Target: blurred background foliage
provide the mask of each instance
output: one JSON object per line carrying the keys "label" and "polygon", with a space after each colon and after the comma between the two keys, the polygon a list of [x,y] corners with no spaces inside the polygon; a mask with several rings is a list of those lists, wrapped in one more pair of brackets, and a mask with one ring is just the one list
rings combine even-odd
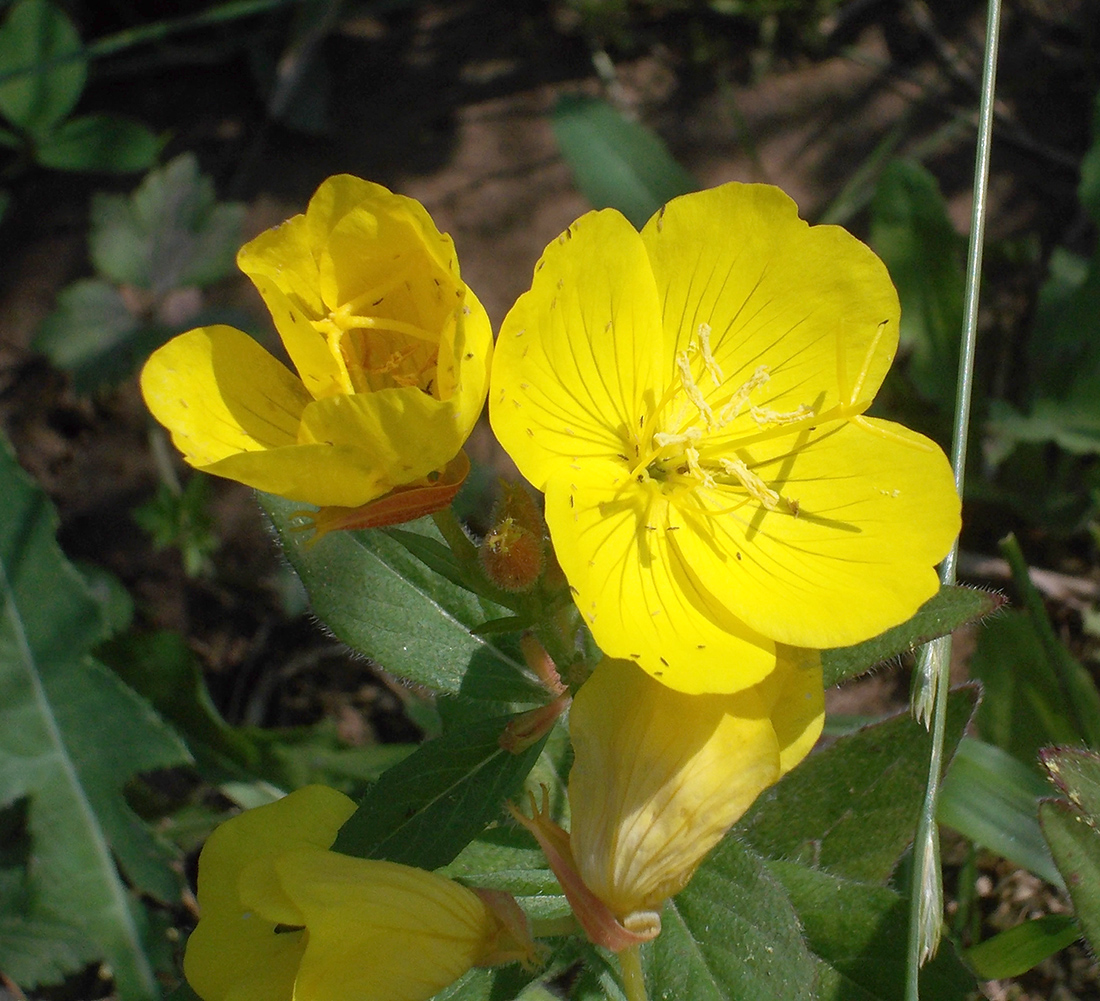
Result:
{"label": "blurred background foliage", "polygon": [[[195,918],[186,880],[196,847],[222,816],[312,780],[358,794],[443,725],[436,705],[335,645],[308,620],[302,584],[276,557],[246,491],[185,472],[136,399],[133,374],[150,351],[179,330],[227,321],[272,344],[272,333],[232,266],[240,241],[298,209],[322,177],[345,169],[418,195],[455,235],[466,273],[498,323],[546,242],[588,205],[618,207],[638,226],[668,197],[722,180],[767,180],[792,189],[810,221],[842,223],[867,240],[888,265],[904,305],[900,357],[874,407],[948,444],[962,308],[965,241],[983,6],[969,0],[437,0],[7,0],[0,12],[0,421],[26,477],[3,451],[4,553],[45,567],[7,606],[25,613],[50,592],[39,672],[54,716],[65,719],[68,744],[94,757],[105,738],[127,741],[134,754],[70,776],[0,783],[0,972],[19,984],[54,984],[50,997],[149,996],[178,982],[178,937]],[[980,980],[1018,978],[1015,997],[1095,996],[1100,980],[1086,950],[1046,959],[1081,937],[1100,948],[1100,698],[1097,693],[1100,586],[1100,8],[1094,0],[1013,0],[1007,4],[994,140],[993,182],[961,567],[964,580],[1009,589],[1012,607],[977,630],[965,670],[984,684],[985,699],[947,777],[940,819],[963,836],[949,850],[952,937]],[[82,790],[95,802],[98,824],[68,826],[65,845],[106,831],[124,875],[102,861],[82,932],[31,893],[28,797],[44,788],[57,795],[61,816]],[[893,708],[898,693],[879,683],[868,702],[831,704],[830,732],[836,736]],[[459,502],[476,529],[500,463],[482,434],[481,469]],[[1031,894],[1005,906],[1010,891],[982,892],[991,872],[1006,884],[1032,873]],[[16,720],[36,735],[51,712]],[[2,661],[0,679],[10,684],[18,665]],[[78,664],[88,691],[73,699]],[[91,921],[111,932],[90,942]]]}

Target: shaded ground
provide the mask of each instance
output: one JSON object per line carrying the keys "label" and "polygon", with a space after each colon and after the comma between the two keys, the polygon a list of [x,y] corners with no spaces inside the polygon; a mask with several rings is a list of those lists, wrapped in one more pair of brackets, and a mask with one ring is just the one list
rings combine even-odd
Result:
{"label": "shaded ground", "polygon": [[[826,42],[811,47],[782,26],[774,44],[764,46],[759,23],[640,6],[613,55],[617,77],[610,90],[593,71],[591,39],[567,4],[470,2],[412,5],[383,16],[348,14],[313,52],[329,77],[329,100],[301,113],[321,129],[315,136],[267,122],[246,53],[229,42],[219,54],[183,39],[143,66],[140,54],[105,63],[88,94],[90,104],[128,112],[171,134],[167,154],[194,149],[224,196],[248,202],[247,237],[299,210],[322,178],[342,170],[372,178],[420,199],[457,244],[464,274],[497,325],[527,283],[544,245],[587,208],[557,150],[547,115],[563,92],[603,93],[660,131],[680,160],[707,186],[733,179],[778,183],[815,219],[843,195],[857,233],[873,178],[845,188],[884,141],[921,157],[940,179],[960,230],[968,218],[982,13],[974,4],[850,3],[826,23]],[[89,192],[110,185],[125,191],[131,182],[39,174],[17,181],[15,207],[0,232],[6,252],[0,260],[0,422],[22,461],[59,507],[63,547],[114,572],[134,595],[142,624],[182,632],[205,665],[218,704],[230,721],[285,725],[332,717],[349,743],[410,739],[416,731],[401,711],[401,690],[337,648],[303,617],[288,616],[294,592],[246,488],[215,482],[212,506],[219,542],[212,575],[188,580],[174,551],[156,553],[130,513],[154,492],[159,477],[149,444],[149,422],[133,381],[106,395],[83,400],[27,344],[61,287],[86,272],[86,211]],[[1086,249],[1091,235],[1076,202],[1077,164],[1088,140],[1097,5],[1018,1],[1006,12],[990,224],[993,239],[1036,233],[1043,252],[1011,268],[997,263],[986,299],[985,335],[1001,360],[985,367],[1010,379],[1012,354],[1026,326],[1048,249],[1057,242]],[[980,861],[979,892],[986,932],[1062,906],[1044,886],[989,859]],[[1012,984],[987,986],[990,999],[1100,997],[1096,968],[1077,948]],[[831,698],[833,711],[872,715],[905,703],[905,674],[892,670]],[[223,283],[214,296],[263,313],[244,279]],[[253,43],[275,60],[283,40],[276,18]],[[505,466],[483,428],[474,442],[475,459]],[[984,525],[963,543],[980,550],[1006,526]],[[86,26],[91,36],[118,28],[99,13]]]}

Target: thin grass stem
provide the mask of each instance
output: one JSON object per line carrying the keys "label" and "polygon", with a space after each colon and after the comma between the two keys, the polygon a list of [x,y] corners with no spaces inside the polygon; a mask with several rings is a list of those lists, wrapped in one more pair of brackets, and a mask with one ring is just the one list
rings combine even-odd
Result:
{"label": "thin grass stem", "polygon": [[[913,706],[915,714],[927,723],[931,712],[931,749],[928,778],[914,845],[907,966],[906,1001],[919,1001],[919,968],[938,948],[942,927],[943,902],[938,833],[935,819],[944,755],[944,737],[951,642],[950,636],[934,641],[923,649],[915,679]],[[972,391],[992,128],[1001,0],[989,0],[974,177],[970,240],[967,265],[962,344],[959,366],[952,458],[956,487],[961,497],[963,491]],[[945,584],[955,583],[958,548],[957,540],[940,567],[940,580]]]}

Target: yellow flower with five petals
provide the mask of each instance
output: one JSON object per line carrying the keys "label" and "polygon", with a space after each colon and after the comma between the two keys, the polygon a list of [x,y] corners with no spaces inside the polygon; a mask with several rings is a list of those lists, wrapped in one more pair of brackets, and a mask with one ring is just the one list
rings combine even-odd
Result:
{"label": "yellow flower with five petals", "polygon": [[687,693],[734,692],[757,683],[776,667],[776,644],[822,649],[862,641],[908,618],[939,586],[932,565],[945,555],[959,528],[959,504],[947,458],[932,441],[895,423],[864,416],[897,350],[899,305],[884,264],[864,245],[837,226],[808,226],[788,197],[772,186],[729,184],[673,200],[639,232],[614,210],[588,213],[550,244],[536,268],[531,289],[519,299],[502,326],[493,364],[489,414],[495,433],[527,479],[546,494],[546,518],[556,554],[596,641],[609,656],[632,659],[663,683]]}
{"label": "yellow flower with five petals", "polygon": [[[483,307],[461,280],[453,244],[418,202],[348,174],[327,178],[311,199],[306,212],[255,238],[238,252],[238,263],[263,296],[297,376],[247,335],[228,326],[212,326],[183,333],[153,353],[141,374],[145,402],[193,467],[295,500],[335,509],[357,509],[396,490],[413,492],[404,500],[413,507],[453,496],[469,465],[459,452],[483,408],[492,349],[491,328]],[[345,527],[350,513],[337,510],[318,523],[322,527]]]}

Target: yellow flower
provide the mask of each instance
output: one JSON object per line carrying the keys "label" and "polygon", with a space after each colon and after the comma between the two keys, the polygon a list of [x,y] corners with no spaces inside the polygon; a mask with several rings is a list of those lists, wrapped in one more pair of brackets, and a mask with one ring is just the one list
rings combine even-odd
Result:
{"label": "yellow flower", "polygon": [[474,966],[523,957],[527,949],[517,943],[513,923],[501,920],[478,893],[432,873],[393,863],[353,858],[326,850],[356,806],[345,795],[324,786],[309,786],[267,806],[249,810],[221,825],[209,838],[200,856],[198,899],[201,918],[187,945],[184,967],[189,984],[206,1001],[425,1001]]}
{"label": "yellow flower", "polygon": [[483,307],[461,280],[452,240],[439,232],[420,203],[346,174],[326,179],[305,211],[243,246],[237,262],[263,296],[298,377],[245,334],[228,326],[213,326],[185,332],[152,354],[141,375],[146,403],[193,467],[295,500],[325,507],[357,508],[400,488],[422,491],[411,503],[420,505],[438,480],[457,491],[454,463],[483,406],[492,348],[491,328]]}
{"label": "yellow flower", "polygon": [[684,887],[703,858],[762,792],[803,759],[822,731],[824,704],[820,658],[817,652],[781,647],[777,667],[762,684],[729,695],[690,695],[667,688],[628,660],[604,659],[574,699],[569,727],[576,757],[568,781],[572,831],[567,836],[541,811],[531,820],[514,813],[539,839],[583,927],[595,943],[620,952],[660,932],[660,906]]}
{"label": "yellow flower", "polygon": [[947,459],[933,442],[895,423],[863,416],[893,359],[898,339],[899,301],[883,264],[868,248],[836,226],[807,226],[788,197],[771,186],[732,184],[675,199],[638,233],[615,211],[590,212],[549,245],[535,271],[532,288],[520,298],[504,322],[493,363],[490,415],[497,436],[528,480],[546,493],[546,517],[555,551],[597,642],[608,655],[632,659],[665,684],[686,692],[733,692],[757,683],[774,668],[776,643],[823,649],[858,642],[908,618],[939,586],[932,565],[945,555],[959,528],[959,505]]}

